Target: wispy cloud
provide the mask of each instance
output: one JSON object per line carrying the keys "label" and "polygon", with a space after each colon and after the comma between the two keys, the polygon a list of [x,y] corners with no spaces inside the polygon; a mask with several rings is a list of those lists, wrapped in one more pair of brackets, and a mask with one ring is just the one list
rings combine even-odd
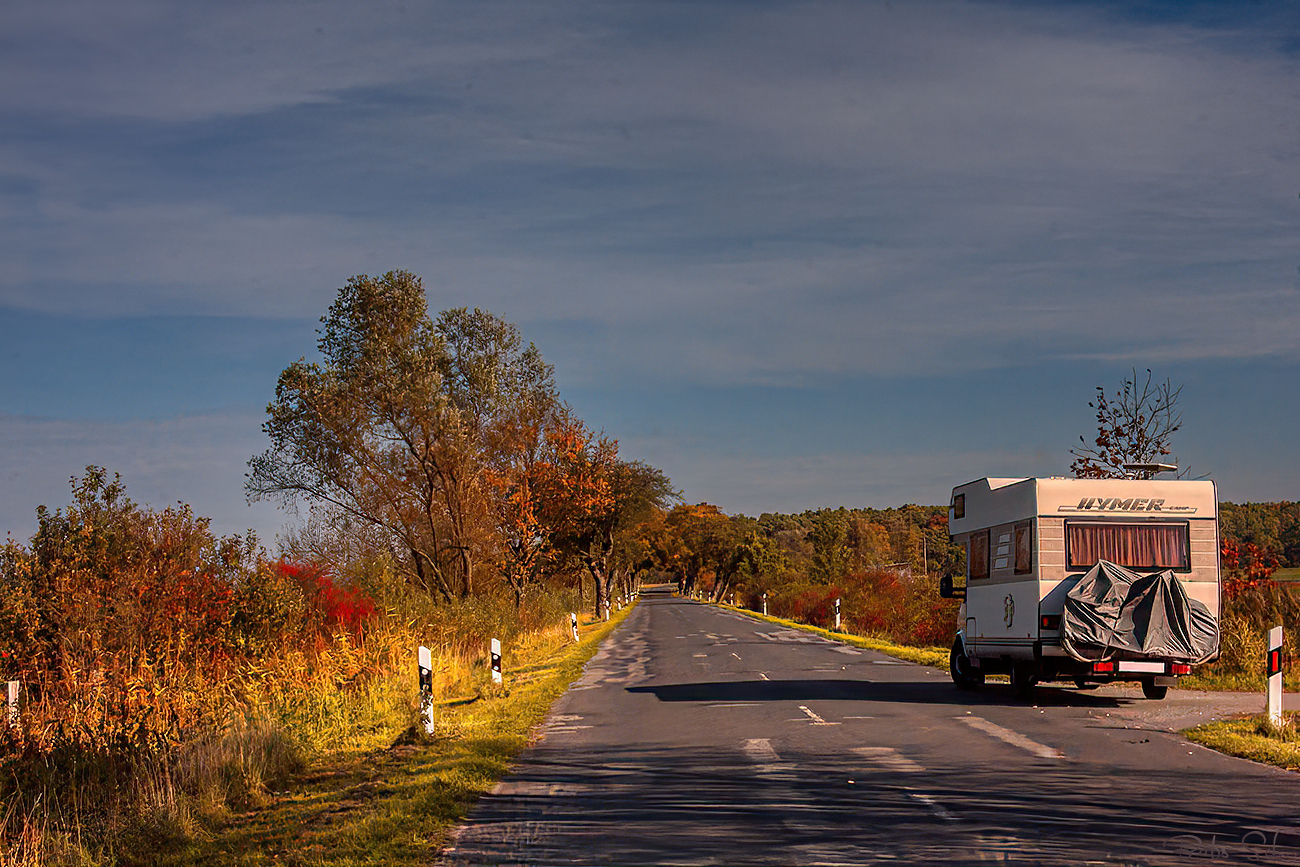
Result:
{"label": "wispy cloud", "polygon": [[81,477],[86,467],[93,464],[120,474],[132,501],[159,509],[187,502],[197,515],[211,518],[213,530],[220,535],[242,534],[249,529],[257,531],[263,544],[274,550],[275,535],[286,517],[269,503],[246,504],[239,469],[252,454],[265,450],[258,417],[244,413],[183,416],[161,421],[84,422],[0,414],[0,480],[6,495],[0,499],[0,532],[9,531],[22,542],[36,529],[35,506],[44,504],[51,510],[66,507],[71,499],[69,480]]}
{"label": "wispy cloud", "polygon": [[[221,4],[9,0],[0,11],[0,148],[0,311],[126,320],[159,315],[313,324],[348,275],[405,267],[425,277],[432,307],[481,306],[523,326],[569,386],[605,398],[666,383],[700,401],[700,386],[824,387],[829,383],[1067,365],[1082,369],[1253,359],[1300,364],[1296,239],[1300,111],[1292,4],[872,3],[577,2]],[[270,397],[273,363],[247,379],[242,405],[252,414]],[[40,381],[32,353],[4,360],[9,381]],[[184,411],[231,405],[231,391],[214,388],[186,399]],[[62,356],[108,368],[112,353],[92,359],[74,344]],[[177,368],[215,362],[176,353]],[[308,336],[279,365],[312,350]],[[0,411],[30,412],[11,400]]]}
{"label": "wispy cloud", "polygon": [[[1127,22],[1082,6],[964,4],[772,6],[742,12],[730,6],[501,4],[490,14],[457,6],[376,6],[363,17],[351,5],[174,7],[146,4],[19,6],[9,25],[26,35],[0,65],[30,83],[0,99],[53,144],[49,162],[34,154],[32,138],[8,136],[4,151],[36,193],[9,198],[0,300],[45,310],[312,315],[347,274],[407,266],[429,277],[436,301],[480,303],[529,323],[592,317],[640,355],[666,342],[677,350],[659,375],[763,382],[840,371],[940,369],[958,360],[944,350],[963,341],[962,364],[997,365],[1031,351],[1120,358],[1155,350],[1168,358],[1291,353],[1300,304],[1292,284],[1298,101],[1293,62],[1275,35],[1204,29],[1185,22]],[[88,129],[104,132],[103,161],[68,142]],[[628,366],[594,341],[574,347],[620,369]],[[96,175],[135,191],[96,199]]]}

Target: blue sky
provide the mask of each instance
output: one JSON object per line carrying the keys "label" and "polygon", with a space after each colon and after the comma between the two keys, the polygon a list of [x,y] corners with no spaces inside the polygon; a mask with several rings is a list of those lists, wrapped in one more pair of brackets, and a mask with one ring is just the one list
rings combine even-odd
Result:
{"label": "blue sky", "polygon": [[517,324],[554,366],[562,394],[586,421],[669,474],[686,498],[745,513],[946,502],[952,486],[980,476],[1064,474],[1077,435],[1090,432],[1093,386],[1115,387],[1134,365],[1185,386],[1175,453],[1230,500],[1300,499],[1300,65],[1300,17],[1289,2],[1136,4],[991,2],[288,3],[5,0],[0,12],[0,531],[27,538],[37,504],[66,505],[69,478],[91,463],[121,473],[133,498],[159,507],[184,500],[225,534],[255,528],[270,544],[286,516],[243,500],[244,462],[266,447],[259,428],[280,369],[314,350],[316,323],[348,276],[404,268],[424,277],[431,309],[480,306]]}

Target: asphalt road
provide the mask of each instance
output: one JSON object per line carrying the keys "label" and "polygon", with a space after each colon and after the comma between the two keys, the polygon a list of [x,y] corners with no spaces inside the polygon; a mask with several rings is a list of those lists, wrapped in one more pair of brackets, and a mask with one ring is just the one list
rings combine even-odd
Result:
{"label": "asphalt road", "polygon": [[1223,756],[1187,742],[1169,730],[1217,715],[1247,698],[1172,693],[1165,702],[1146,702],[1134,688],[1092,692],[1041,686],[1028,701],[993,683],[977,694],[958,691],[943,673],[688,600],[653,594],[642,601],[588,665],[583,676],[552,710],[539,743],[523,757],[516,772],[481,802],[439,861],[445,865],[846,865],[895,864],[1118,865],[1300,864],[1300,776]]}

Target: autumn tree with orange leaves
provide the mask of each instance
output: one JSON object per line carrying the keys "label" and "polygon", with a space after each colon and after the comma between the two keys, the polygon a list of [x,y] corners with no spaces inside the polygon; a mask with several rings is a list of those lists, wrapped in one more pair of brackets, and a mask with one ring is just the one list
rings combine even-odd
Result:
{"label": "autumn tree with orange leaves", "polygon": [[583,569],[593,581],[595,611],[600,614],[611,595],[616,548],[620,534],[658,509],[663,509],[677,496],[666,476],[657,469],[639,461],[626,461],[619,458],[617,440],[595,434],[575,418],[565,417],[547,435],[548,460],[542,465],[533,489],[540,526],[544,529],[546,541],[558,556]]}
{"label": "autumn tree with orange leaves", "polygon": [[550,369],[532,344],[524,344],[516,327],[480,310],[452,309],[430,319],[421,280],[410,272],[392,271],[380,277],[354,276],[340,291],[320,329],[320,362],[297,361],[282,372],[264,427],[272,447],[252,459],[246,487],[251,500],[270,497],[292,504],[300,499],[324,508],[338,531],[355,534],[367,545],[385,548],[396,567],[420,589],[445,599],[471,596],[483,590],[483,575],[500,567],[507,582],[518,591],[549,565],[534,541],[546,535],[537,524],[531,465],[559,406]]}

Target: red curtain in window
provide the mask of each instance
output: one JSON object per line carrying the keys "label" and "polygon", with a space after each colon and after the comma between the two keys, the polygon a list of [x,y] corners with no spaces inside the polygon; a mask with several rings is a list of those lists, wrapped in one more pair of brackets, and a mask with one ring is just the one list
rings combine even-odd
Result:
{"label": "red curtain in window", "polygon": [[1187,528],[1181,524],[1151,524],[1133,525],[1111,524],[1089,524],[1066,522],[1067,548],[1069,555],[1069,568],[1089,568],[1101,559],[1132,569],[1190,569]]}

